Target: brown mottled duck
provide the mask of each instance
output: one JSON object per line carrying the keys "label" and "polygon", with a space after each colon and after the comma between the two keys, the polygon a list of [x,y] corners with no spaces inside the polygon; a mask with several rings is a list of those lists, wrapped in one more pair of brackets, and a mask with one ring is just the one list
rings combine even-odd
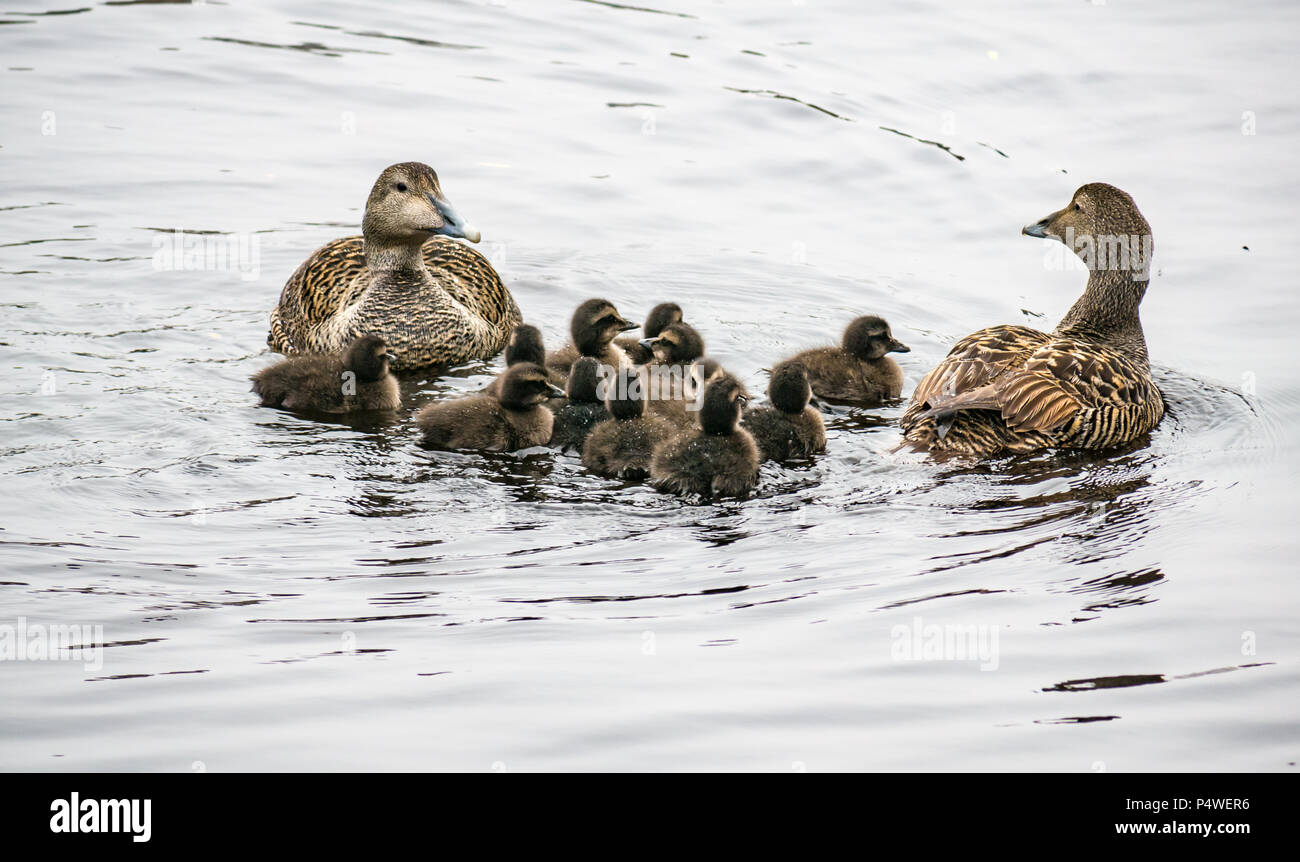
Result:
{"label": "brown mottled duck", "polygon": [[1128,194],[1103,182],[1080,186],[1066,207],[1021,230],[1025,235],[1061,241],[1090,267],[1085,291],[1051,334],[1023,326],[996,326],[968,335],[920,382],[901,420],[906,442],[932,452],[982,457],[1003,453],[1026,452],[1050,447],[1100,449],[1126,443],[1153,429],[1164,414],[1163,398],[1152,379],[1139,308],[1149,281],[1153,245],[1150,226]]}
{"label": "brown mottled duck", "polygon": [[367,200],[361,235],[334,240],[313,253],[289,279],[272,314],[268,343],[273,350],[286,354],[338,352],[359,335],[369,333],[383,337],[396,357],[393,369],[406,370],[488,358],[499,352],[521,317],[514,299],[486,258],[453,238],[477,242],[481,234],[465,223],[446,200],[434,171],[425,164],[410,162],[390,166],[378,177]]}

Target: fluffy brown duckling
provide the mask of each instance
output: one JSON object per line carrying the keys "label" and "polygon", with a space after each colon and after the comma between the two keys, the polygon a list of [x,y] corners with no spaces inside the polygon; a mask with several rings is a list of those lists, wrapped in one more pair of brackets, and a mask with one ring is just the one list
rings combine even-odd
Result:
{"label": "fluffy brown duckling", "polygon": [[642,340],[632,336],[619,337],[615,342],[626,354],[633,364],[646,364],[654,358],[652,349],[644,346],[644,339],[653,339],[660,335],[667,326],[683,321],[683,311],[677,303],[660,303],[652,309],[642,325]]}
{"label": "fluffy brown duckling", "polygon": [[520,362],[510,366],[505,373],[497,394],[481,393],[449,401],[429,404],[417,414],[416,421],[425,447],[439,449],[471,449],[509,451],[548,444],[553,430],[553,414],[544,405],[548,398],[561,392],[548,381],[546,369],[533,363]]}
{"label": "fluffy brown duckling", "polygon": [[604,376],[604,366],[593,357],[583,356],[572,365],[563,398],[551,400],[548,404],[554,415],[553,429],[549,445],[564,450],[581,450],[591,430],[599,423],[611,417],[598,393]]}
{"label": "fluffy brown duckling", "polygon": [[355,339],[346,352],[336,355],[309,354],[291,357],[252,375],[252,391],[260,397],[262,406],[340,414],[359,411],[394,410],[401,406],[398,382],[389,370],[393,357],[384,340],[380,336],[368,335]]}
{"label": "fluffy brown duckling", "polygon": [[698,428],[681,433],[656,447],[651,462],[651,479],[659,489],[685,495],[745,497],[757,485],[760,452],[753,438],[739,423],[747,398],[744,387],[733,376],[725,375],[715,379],[705,387],[700,411]]}
{"label": "fluffy brown duckling", "polygon": [[698,407],[697,396],[711,373],[721,369],[715,361],[707,360],[711,367],[704,366],[705,343],[697,331],[687,323],[679,322],[667,325],[657,337],[642,340],[641,345],[651,351],[652,356],[647,365],[649,391],[648,407],[650,411],[676,424],[689,427],[694,424],[694,410]]}
{"label": "fluffy brown duckling", "polygon": [[[544,366],[546,353],[541,332],[535,325],[521,324],[513,329],[504,351],[504,360],[507,367],[522,362],[531,363]],[[499,392],[499,387],[504,375],[503,370],[481,391],[489,393]],[[563,383],[563,377],[553,374],[548,377],[554,383]]]}
{"label": "fluffy brown duckling", "polygon": [[888,323],[877,315],[856,317],[846,328],[840,346],[814,349],[802,352],[791,358],[803,363],[813,392],[819,398],[868,406],[875,406],[900,396],[903,384],[902,370],[895,361],[885,354],[892,352],[908,353],[910,348],[893,338]]}
{"label": "fluffy brown duckling", "polygon": [[606,300],[597,298],[585,301],[574,311],[570,326],[571,342],[548,355],[546,365],[548,369],[567,377],[570,368],[579,356],[590,356],[611,367],[616,368],[629,361],[622,349],[613,343],[614,338],[621,332],[636,328],[636,324],[622,317],[614,305]]}
{"label": "fluffy brown duckling", "polygon": [[906,441],[916,448],[936,453],[983,457],[1005,452],[1026,452],[1052,447],[1098,449],[1124,444],[1154,429],[1164,414],[1163,398],[1152,378],[1139,308],[1149,282],[1153,247],[1152,229],[1129,194],[1103,182],[1078,187],[1067,206],[1022,229],[1023,234],[1062,242],[1082,259],[1090,269],[1085,291],[1050,334],[1020,325],[995,326],[974,332],[956,343],[947,356],[919,383],[901,420]]}
{"label": "fluffy brown duckling", "polygon": [[809,405],[812,393],[806,370],[800,361],[791,360],[780,364],[772,370],[768,391],[770,406],[752,408],[746,411],[742,424],[753,436],[764,460],[781,461],[806,457],[826,451],[826,435],[821,413]]}
{"label": "fluffy brown duckling", "polygon": [[678,431],[672,424],[646,411],[644,372],[634,366],[621,369],[607,396],[606,405],[611,418],[599,424],[592,430],[583,447],[582,462],[587,469],[600,475],[634,481],[649,477],[650,464],[655,446],[673,436]]}

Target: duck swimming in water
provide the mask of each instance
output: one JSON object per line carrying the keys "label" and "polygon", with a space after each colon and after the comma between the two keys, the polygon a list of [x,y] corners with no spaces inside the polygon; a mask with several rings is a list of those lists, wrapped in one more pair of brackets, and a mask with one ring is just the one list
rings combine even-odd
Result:
{"label": "duck swimming in water", "polygon": [[1051,334],[1012,324],[984,329],[962,338],[917,387],[901,420],[906,442],[929,452],[983,457],[1005,452],[1025,452],[1051,447],[1098,449],[1126,443],[1154,428],[1164,414],[1163,398],[1152,379],[1139,308],[1149,281],[1152,249],[1151,228],[1128,194],[1106,183],[1090,183],[1079,188],[1064,208],[1021,230],[1025,235],[1061,241],[1090,267],[1086,290]]}
{"label": "duck swimming in water", "polygon": [[799,361],[789,360],[778,365],[772,371],[768,389],[770,405],[746,410],[742,424],[753,436],[763,459],[780,462],[792,459],[805,458],[825,451],[827,441],[821,412],[809,405],[812,393],[806,370]]}
{"label": "duck swimming in water", "polygon": [[637,325],[623,318],[613,304],[604,299],[594,298],[583,302],[574,312],[570,323],[571,342],[548,355],[546,365],[551,371],[566,377],[572,365],[579,356],[590,356],[613,369],[630,362],[623,350],[611,342],[619,333],[634,329]]}
{"label": "duck swimming in water", "polygon": [[306,355],[287,358],[252,375],[252,391],[260,397],[262,406],[331,413],[398,409],[401,403],[398,383],[389,370],[391,355],[382,337],[368,335],[355,340],[345,353],[336,355]]}
{"label": "duck swimming in water", "polygon": [[338,352],[360,334],[375,334],[383,337],[396,357],[391,367],[400,371],[488,358],[500,352],[521,314],[512,296],[486,258],[453,238],[479,242],[479,232],[465,223],[446,200],[434,171],[425,164],[409,162],[389,166],[377,179],[368,197],[362,226],[363,236],[338,239],[317,250],[290,278],[272,315],[268,343],[273,350],[286,354]]}
{"label": "duck swimming in water", "polygon": [[549,445],[562,450],[576,450],[581,452],[588,435],[597,424],[611,417],[602,400],[598,396],[603,378],[603,366],[594,357],[579,357],[571,368],[565,391],[565,397],[551,400],[548,405],[554,415],[553,429]]}
{"label": "duck swimming in water", "polygon": [[640,365],[648,363],[654,358],[652,350],[644,345],[645,340],[657,338],[667,326],[683,321],[683,311],[677,303],[661,303],[652,308],[642,326],[642,339],[631,336],[618,337],[615,342],[626,354],[631,362]]}
{"label": "duck swimming in water", "polygon": [[893,338],[888,323],[878,316],[869,315],[856,318],[845,328],[840,347],[828,347],[804,351],[791,358],[804,366],[813,392],[817,397],[833,401],[853,403],[864,406],[876,406],[900,396],[903,383],[902,370],[895,361],[886,355],[891,352],[909,352],[910,348]]}
{"label": "duck swimming in water", "polygon": [[516,363],[508,368],[500,385],[499,394],[481,393],[449,401],[429,404],[417,414],[416,421],[424,447],[438,449],[470,449],[510,451],[548,444],[553,428],[553,414],[544,405],[547,399],[562,392],[548,382],[545,368],[531,363]]}
{"label": "duck swimming in water", "polygon": [[744,388],[733,376],[724,375],[714,379],[705,388],[696,429],[679,434],[656,447],[651,460],[651,480],[659,489],[685,495],[744,497],[757,485],[760,454],[752,436],[738,425],[747,399]]}
{"label": "duck swimming in water", "polygon": [[678,433],[673,425],[645,410],[646,403],[643,370],[627,365],[618,372],[618,378],[611,388],[605,403],[611,417],[597,425],[587,438],[582,451],[582,463],[588,470],[603,476],[633,481],[647,479],[655,446]]}

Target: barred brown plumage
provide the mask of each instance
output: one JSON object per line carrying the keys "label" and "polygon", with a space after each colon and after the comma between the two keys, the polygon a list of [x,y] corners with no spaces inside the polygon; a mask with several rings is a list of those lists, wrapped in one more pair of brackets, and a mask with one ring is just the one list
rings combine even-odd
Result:
{"label": "barred brown plumage", "polygon": [[374,333],[383,337],[397,358],[392,367],[397,371],[491,357],[502,350],[513,327],[522,319],[514,299],[486,257],[451,237],[477,238],[478,234],[461,221],[444,199],[433,169],[417,163],[403,163],[386,169],[370,192],[363,224],[364,235],[333,240],[315,252],[291,275],[271,316],[268,345],[282,354],[335,352],[360,333]]}
{"label": "barred brown plumage", "polygon": [[[1048,447],[1104,448],[1125,443],[1153,429],[1164,414],[1163,398],[1152,379],[1138,309],[1148,282],[1152,246],[1149,226],[1127,194],[1101,182],[1078,188],[1069,206],[1024,229],[1027,235],[1061,240],[1092,266],[1086,290],[1051,335],[1023,326],[997,326],[965,336],[918,385],[902,418],[905,440],[916,447],[938,453],[986,456],[1004,452],[1025,452]],[[1118,261],[1090,261],[1083,252],[1115,238],[1132,239],[1135,254]]]}

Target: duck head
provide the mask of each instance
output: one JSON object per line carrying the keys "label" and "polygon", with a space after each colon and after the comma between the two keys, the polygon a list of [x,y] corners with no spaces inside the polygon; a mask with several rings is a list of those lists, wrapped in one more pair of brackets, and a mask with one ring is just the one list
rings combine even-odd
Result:
{"label": "duck head", "polygon": [[380,336],[367,335],[358,338],[352,342],[344,359],[345,368],[353,372],[360,382],[373,382],[381,379],[389,373],[389,364],[396,360],[396,356],[389,351],[385,341]]}
{"label": "duck head", "polygon": [[637,324],[628,321],[620,315],[614,305],[606,300],[597,298],[585,301],[576,310],[571,320],[570,330],[572,342],[581,355],[594,356],[601,354],[619,333],[636,328]]}
{"label": "duck head", "polygon": [[657,337],[640,340],[641,345],[652,351],[656,361],[668,364],[684,364],[691,363],[702,356],[705,349],[703,339],[695,329],[688,324],[681,322],[676,322],[665,327]]}
{"label": "duck head", "polygon": [[845,330],[842,340],[842,349],[861,360],[876,360],[891,352],[910,353],[910,348],[892,337],[888,323],[882,318],[872,315],[857,317]]}
{"label": "duck head", "polygon": [[628,420],[641,418],[645,414],[646,392],[641,370],[636,367],[627,366],[619,369],[613,379],[613,385],[609,386],[605,403],[610,414],[617,420]]}
{"label": "duck head", "polygon": [[711,381],[705,388],[699,414],[699,422],[704,433],[724,435],[732,433],[736,430],[744,408],[748,402],[748,395],[742,384],[735,378],[729,375],[723,375]]}
{"label": "duck head", "polygon": [[683,321],[683,313],[681,307],[675,303],[662,303],[654,306],[646,318],[642,328],[646,338],[654,338],[661,334],[663,330],[672,324]]}
{"label": "duck head", "polygon": [[1128,193],[1106,183],[1090,183],[1077,188],[1068,206],[1022,228],[1022,234],[1033,237],[1052,239],[1063,243],[1092,270],[1132,270],[1135,279],[1148,277],[1153,244],[1150,226]]}
{"label": "duck head", "polygon": [[514,328],[505,349],[505,361],[507,366],[522,362],[529,362],[541,365],[545,364],[545,350],[541,332],[536,326],[522,324]]}
{"label": "duck head", "polygon": [[504,408],[515,410],[523,410],[541,404],[552,397],[564,396],[564,392],[550,383],[545,368],[534,363],[521,362],[510,366],[504,374],[500,388],[498,400]]}
{"label": "duck head", "polygon": [[363,223],[363,234],[369,239],[388,244],[421,244],[434,234],[462,238],[477,243],[482,235],[459,216],[443,194],[436,173],[427,165],[416,162],[394,164],[385,169],[373,186],[367,201]]}
{"label": "duck head", "polygon": [[608,368],[592,356],[582,356],[572,365],[566,385],[565,393],[570,400],[576,402],[599,403],[598,390]]}
{"label": "duck head", "polygon": [[800,413],[808,406],[812,392],[806,368],[801,362],[791,360],[780,364],[773,368],[768,388],[768,397],[773,406],[784,413]]}

